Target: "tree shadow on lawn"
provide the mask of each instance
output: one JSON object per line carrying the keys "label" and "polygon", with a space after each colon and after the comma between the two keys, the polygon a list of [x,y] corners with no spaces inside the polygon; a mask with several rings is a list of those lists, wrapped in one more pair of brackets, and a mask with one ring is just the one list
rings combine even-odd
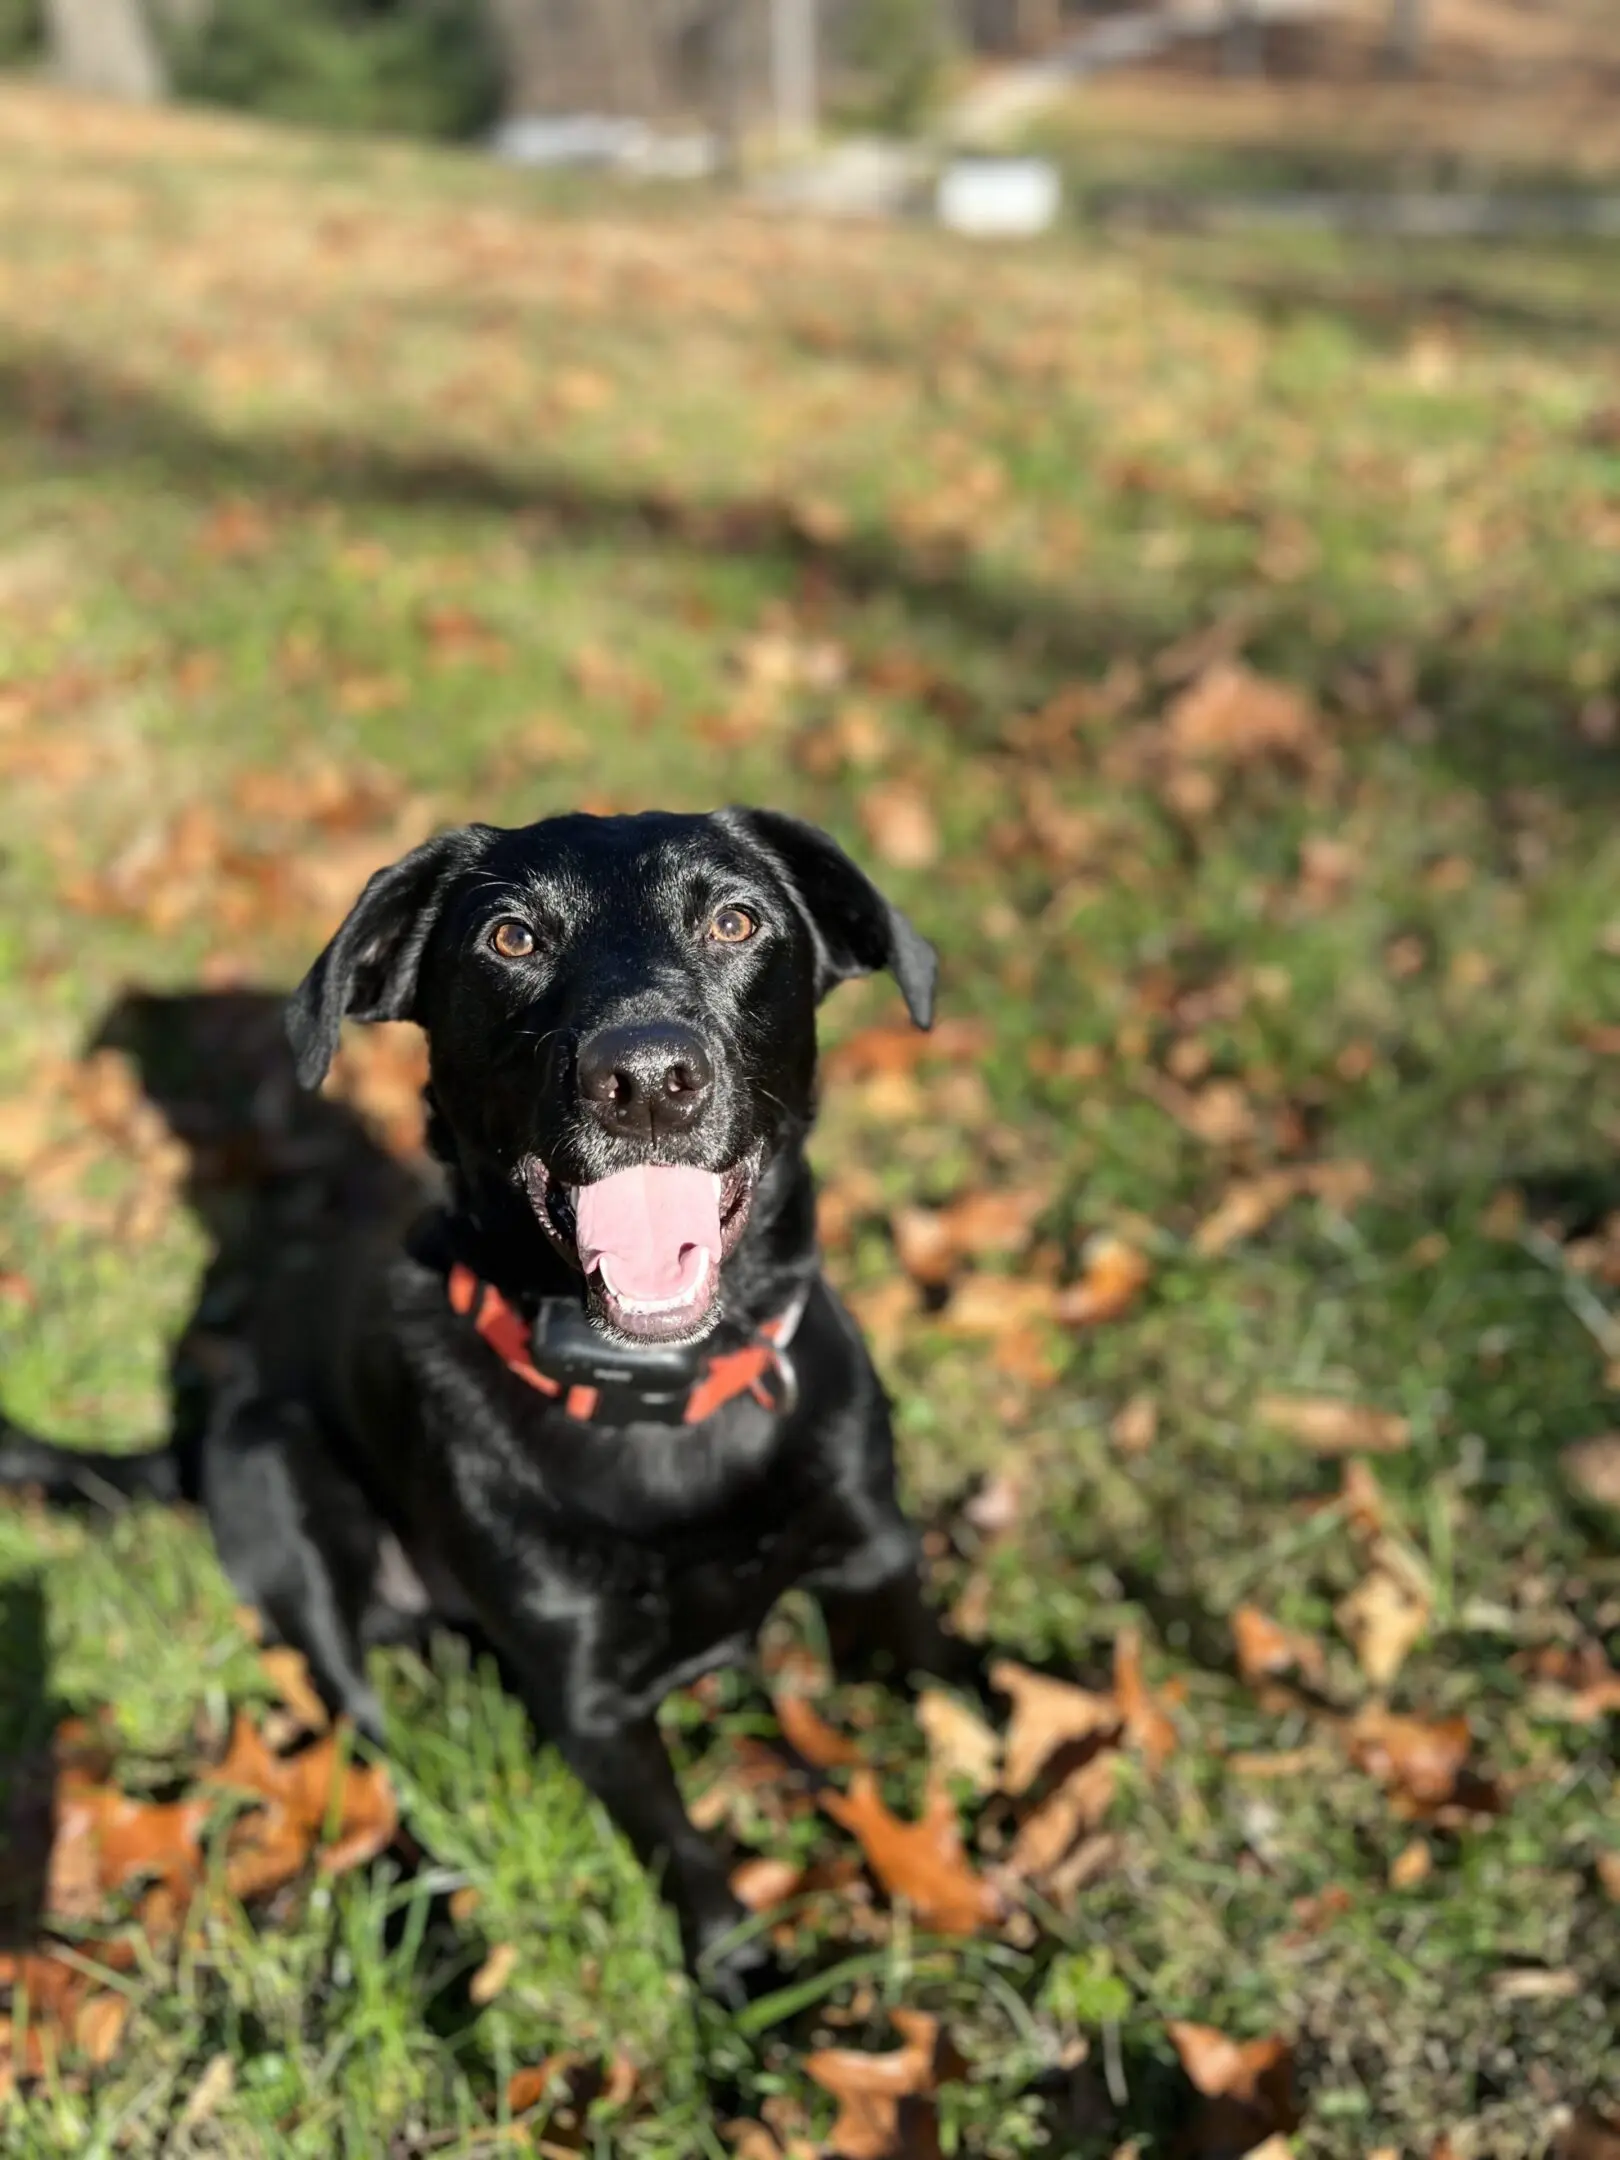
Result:
{"label": "tree shadow on lawn", "polygon": [[[1410,624],[1373,625],[1326,646],[1310,588],[1265,589],[1249,620],[1250,588],[1199,591],[1185,579],[1162,611],[1087,603],[1083,593],[982,570],[955,551],[917,549],[883,526],[830,537],[795,503],[771,494],[699,501],[631,483],[619,488],[539,461],[526,465],[459,449],[412,449],[366,435],[312,427],[243,437],[217,428],[192,406],[110,369],[94,369],[66,347],[43,341],[0,356],[0,422],[29,458],[42,454],[54,467],[148,473],[202,505],[242,491],[297,507],[328,503],[506,514],[526,519],[532,547],[650,545],[701,557],[766,559],[799,579],[808,596],[854,604],[894,601],[924,630],[971,638],[988,653],[1013,660],[1023,702],[1035,704],[1073,676],[1098,678],[1119,662],[1134,662],[1162,681],[1165,650],[1227,621],[1235,627],[1227,645],[1320,687],[1343,666],[1375,668],[1390,645],[1415,661],[1409,696],[1423,707],[1432,737],[1411,751],[1485,792],[1521,786],[1554,787],[1579,806],[1620,795],[1620,758],[1547,716],[1570,712],[1568,672],[1552,663],[1473,649],[1467,616],[1438,613],[1415,639]],[[976,748],[996,741],[1006,704],[963,693],[947,715]]]}

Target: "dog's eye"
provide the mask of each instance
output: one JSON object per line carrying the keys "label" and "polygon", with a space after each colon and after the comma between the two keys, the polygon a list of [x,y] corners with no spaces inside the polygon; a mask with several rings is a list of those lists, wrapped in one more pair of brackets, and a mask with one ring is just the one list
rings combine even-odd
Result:
{"label": "dog's eye", "polygon": [[494,925],[489,933],[488,941],[492,949],[503,958],[517,960],[532,956],[536,949],[536,937],[529,926],[516,919],[503,919]]}
{"label": "dog's eye", "polygon": [[714,941],[730,944],[740,944],[753,936],[758,928],[758,921],[747,909],[734,905],[720,908],[712,918],[707,935]]}

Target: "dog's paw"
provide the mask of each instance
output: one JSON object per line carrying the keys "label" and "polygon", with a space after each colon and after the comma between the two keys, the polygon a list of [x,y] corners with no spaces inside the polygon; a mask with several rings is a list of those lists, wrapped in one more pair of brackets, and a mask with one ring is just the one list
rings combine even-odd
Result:
{"label": "dog's paw", "polygon": [[786,1975],[757,1919],[739,1904],[727,1914],[713,1916],[701,1932],[702,1941],[687,1940],[687,1960],[694,1979],[705,1994],[728,2009],[736,2011],[786,1985]]}
{"label": "dog's paw", "polygon": [[738,2011],[786,1986],[788,1975],[767,1942],[754,1937],[730,1952],[716,1953],[700,1962],[696,1978],[703,1991],[727,2010]]}

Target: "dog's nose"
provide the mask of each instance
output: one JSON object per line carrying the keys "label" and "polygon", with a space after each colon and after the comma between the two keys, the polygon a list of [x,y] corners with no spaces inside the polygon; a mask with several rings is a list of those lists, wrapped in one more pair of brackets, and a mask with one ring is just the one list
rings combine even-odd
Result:
{"label": "dog's nose", "polygon": [[692,1030],[674,1022],[604,1028],[589,1036],[580,1047],[577,1059],[578,1088],[584,1104],[607,1131],[616,1135],[645,1137],[684,1130],[696,1121],[713,1090],[713,1065],[703,1042]]}

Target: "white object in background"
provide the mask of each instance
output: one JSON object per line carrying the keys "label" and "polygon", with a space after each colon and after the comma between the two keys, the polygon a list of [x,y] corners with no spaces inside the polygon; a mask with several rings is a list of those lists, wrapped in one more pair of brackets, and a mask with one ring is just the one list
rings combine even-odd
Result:
{"label": "white object in background", "polygon": [[1061,204],[1061,184],[1058,169],[1046,160],[1034,158],[959,157],[950,161],[939,178],[936,201],[938,220],[951,230],[981,238],[1029,237],[1046,231],[1056,222]]}
{"label": "white object in background", "polygon": [[816,0],[771,0],[771,68],[778,147],[784,151],[800,148],[815,137],[818,113]]}

